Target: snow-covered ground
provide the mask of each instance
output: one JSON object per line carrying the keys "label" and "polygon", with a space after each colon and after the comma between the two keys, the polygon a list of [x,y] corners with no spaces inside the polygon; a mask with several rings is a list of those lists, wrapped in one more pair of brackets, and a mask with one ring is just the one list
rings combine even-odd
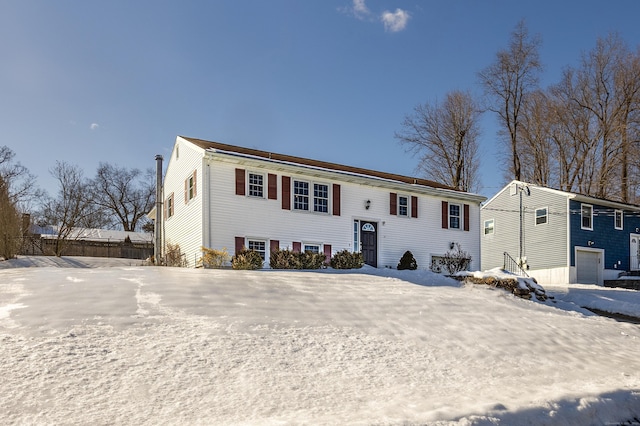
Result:
{"label": "snow-covered ground", "polygon": [[583,425],[617,424],[640,416],[640,326],[591,314],[580,306],[640,316],[640,292],[589,286],[544,287],[556,299],[544,303],[528,301],[482,286],[466,286],[429,272],[364,269],[355,272],[243,271],[142,267],[138,261],[121,260],[119,267],[107,260],[80,258],[25,258],[0,263],[0,424],[235,424],[266,425],[297,424],[349,424],[520,425],[524,424]]}

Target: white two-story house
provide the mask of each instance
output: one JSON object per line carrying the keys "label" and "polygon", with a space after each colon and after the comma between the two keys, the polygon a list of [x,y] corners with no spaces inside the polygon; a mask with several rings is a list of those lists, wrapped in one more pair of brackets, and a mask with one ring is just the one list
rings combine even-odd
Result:
{"label": "white two-story house", "polygon": [[202,247],[227,250],[231,254],[244,247],[258,251],[265,261],[264,266],[268,268],[270,252],[276,249],[325,253],[328,259],[337,252],[345,249],[363,253],[366,263],[370,266],[395,268],[404,252],[410,249],[421,269],[437,268],[439,259],[456,243],[472,257],[471,268],[480,268],[480,205],[486,198],[479,195],[458,191],[432,181],[274,153],[185,137],[177,137],[164,178],[162,211],[163,245],[177,244],[188,265],[195,266],[202,255]]}

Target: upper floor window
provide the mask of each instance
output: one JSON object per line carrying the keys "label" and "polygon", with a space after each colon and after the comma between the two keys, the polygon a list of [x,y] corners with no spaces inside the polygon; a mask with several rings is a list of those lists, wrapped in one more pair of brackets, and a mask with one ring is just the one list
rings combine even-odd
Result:
{"label": "upper floor window", "polygon": [[407,217],[409,213],[408,198],[407,196],[398,195],[398,215]]}
{"label": "upper floor window", "polygon": [[328,213],[328,202],[329,196],[328,185],[322,184],[314,184],[314,212]]}
{"label": "upper floor window", "polygon": [[588,230],[593,230],[593,206],[586,204],[581,204],[581,228]]}
{"label": "upper floor window", "polygon": [[189,202],[192,199],[197,195],[196,176],[196,172],[194,169],[194,171],[185,181],[185,203]]}
{"label": "upper floor window", "polygon": [[615,229],[622,230],[623,228],[623,211],[621,210],[615,210]]}
{"label": "upper floor window", "polygon": [[294,180],[294,210],[309,210],[309,183],[307,182]]}
{"label": "upper floor window", "polygon": [[251,172],[248,174],[249,186],[249,196],[258,197],[262,198],[264,193],[264,177],[262,174],[252,173]]}
{"label": "upper floor window", "polygon": [[171,193],[167,198],[165,202],[165,214],[166,218],[171,218],[174,214],[174,193]]}
{"label": "upper floor window", "polygon": [[535,210],[535,223],[536,225],[545,224],[548,222],[548,210],[545,206],[545,208],[539,208]]}
{"label": "upper floor window", "polygon": [[460,213],[461,215],[461,206],[458,204],[451,204],[450,202],[449,207],[449,228],[454,229],[460,229],[461,218]]}
{"label": "upper floor window", "polygon": [[494,219],[484,220],[484,235],[489,235],[494,233]]}

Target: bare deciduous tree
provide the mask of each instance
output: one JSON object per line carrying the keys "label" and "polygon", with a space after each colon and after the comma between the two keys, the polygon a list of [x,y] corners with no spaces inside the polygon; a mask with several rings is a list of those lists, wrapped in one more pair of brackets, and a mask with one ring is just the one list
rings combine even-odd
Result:
{"label": "bare deciduous tree", "polygon": [[429,178],[463,191],[473,191],[478,189],[479,185],[478,169],[479,163],[477,148],[477,140],[479,136],[479,122],[480,110],[473,98],[468,92],[455,91],[447,94],[445,101],[441,104],[427,105],[419,105],[414,108],[413,114],[406,116],[402,124],[402,131],[396,132],[395,137],[413,153],[420,155],[419,169]]}
{"label": "bare deciduous tree", "polygon": [[504,136],[509,147],[508,172],[511,178],[522,180],[522,163],[520,149],[521,144],[520,129],[522,123],[523,105],[529,95],[538,88],[539,75],[542,69],[538,51],[541,41],[539,37],[531,37],[524,21],[520,21],[513,32],[507,49],[498,51],[494,62],[478,74],[486,94],[492,100],[488,109],[497,114],[503,128],[500,134]]}
{"label": "bare deciduous tree", "polygon": [[55,167],[51,170],[51,174],[58,182],[59,187],[58,191],[57,198],[47,198],[43,204],[43,216],[49,224],[57,227],[56,242],[54,251],[56,256],[61,256],[67,243],[71,238],[74,228],[78,227],[89,210],[88,186],[82,171],[78,166],[74,166],[67,163],[58,161]]}
{"label": "bare deciduous tree", "polygon": [[155,180],[153,170],[149,169],[143,172],[138,169],[128,169],[109,164],[101,163],[91,184],[93,196],[92,202],[101,209],[109,213],[115,218],[115,222],[126,231],[135,231],[140,229],[147,214],[153,207],[155,203]]}

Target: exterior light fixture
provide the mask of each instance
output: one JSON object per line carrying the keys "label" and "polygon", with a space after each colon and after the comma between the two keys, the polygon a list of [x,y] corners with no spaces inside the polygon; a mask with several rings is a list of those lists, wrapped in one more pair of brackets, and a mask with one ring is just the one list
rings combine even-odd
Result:
{"label": "exterior light fixture", "polygon": [[593,241],[589,240],[587,243],[590,248],[592,246],[596,243]]}
{"label": "exterior light fixture", "polygon": [[370,208],[371,202],[372,201],[368,200],[365,203],[365,209],[369,210],[368,209]]}
{"label": "exterior light fixture", "polygon": [[450,242],[449,244],[449,248],[452,250],[455,246],[455,242]]}

